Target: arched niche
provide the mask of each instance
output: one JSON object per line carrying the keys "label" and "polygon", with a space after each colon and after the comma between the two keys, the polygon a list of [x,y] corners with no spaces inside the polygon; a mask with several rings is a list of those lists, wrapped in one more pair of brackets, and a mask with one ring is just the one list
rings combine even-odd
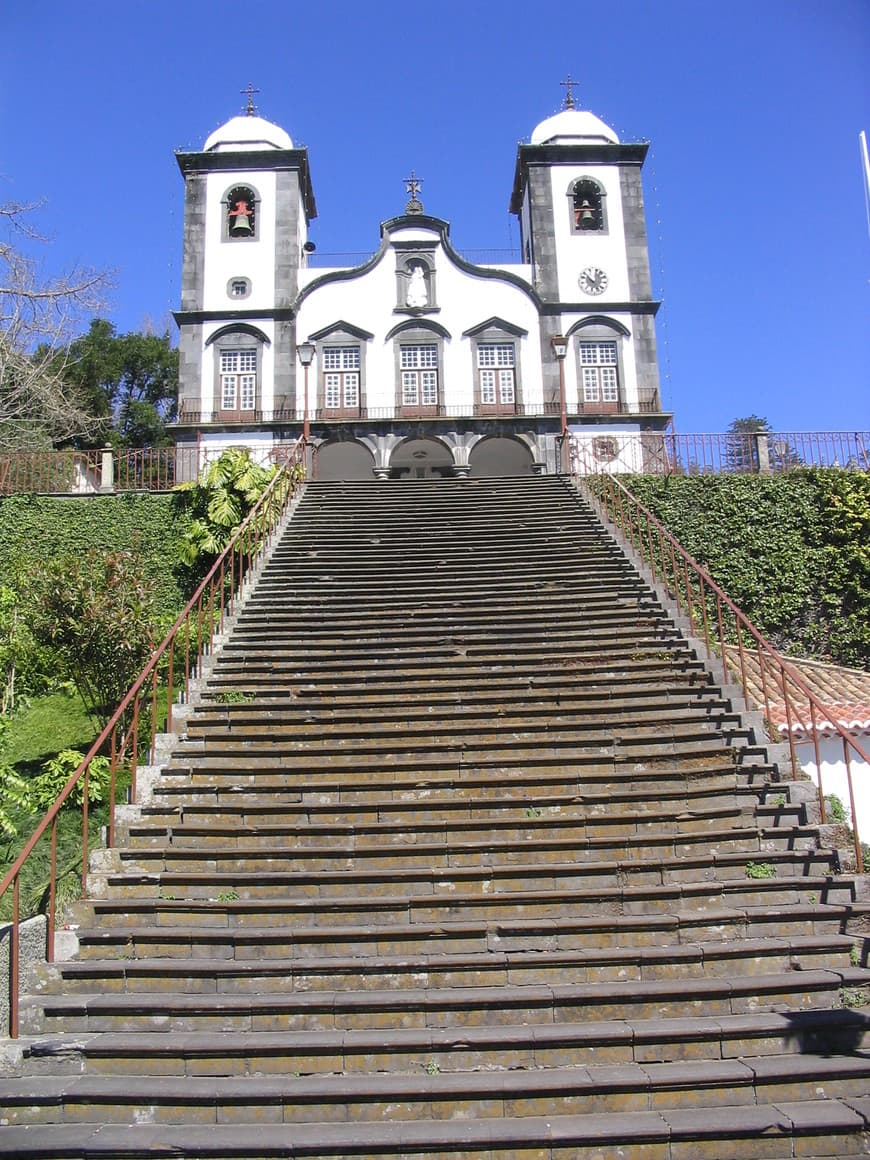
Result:
{"label": "arched niche", "polygon": [[447,477],[454,474],[454,459],[451,451],[445,443],[433,438],[411,438],[405,440],[395,448],[390,459],[390,477],[400,479],[434,479]]}
{"label": "arched niche", "polygon": [[372,453],[361,443],[349,440],[345,441],[334,440],[322,444],[316,449],[314,475],[316,479],[330,481],[372,480],[374,459]]}
{"label": "arched niche", "polygon": [[469,459],[470,477],[475,478],[510,476],[527,476],[533,474],[533,457],[527,445],[518,439],[498,436],[491,436],[481,440],[472,448]]}

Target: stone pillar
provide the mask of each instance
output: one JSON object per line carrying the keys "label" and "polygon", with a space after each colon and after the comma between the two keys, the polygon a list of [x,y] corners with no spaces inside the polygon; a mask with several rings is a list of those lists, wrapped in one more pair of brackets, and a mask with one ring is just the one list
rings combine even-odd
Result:
{"label": "stone pillar", "polygon": [[759,473],[770,473],[771,469],[770,463],[769,446],[769,438],[767,432],[756,432],[754,436],[756,447],[758,469]]}
{"label": "stone pillar", "polygon": [[114,456],[112,448],[104,447],[101,453],[101,468],[100,485],[99,490],[102,492],[110,492],[114,491]]}

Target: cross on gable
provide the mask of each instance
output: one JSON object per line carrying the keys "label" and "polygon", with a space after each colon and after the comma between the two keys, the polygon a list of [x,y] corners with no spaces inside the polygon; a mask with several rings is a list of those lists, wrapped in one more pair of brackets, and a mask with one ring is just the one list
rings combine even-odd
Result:
{"label": "cross on gable", "polygon": [[567,79],[560,82],[561,86],[566,88],[567,92],[564,101],[564,109],[574,109],[575,107],[572,90],[579,82],[572,79],[569,72]]}
{"label": "cross on gable", "polygon": [[416,199],[419,191],[423,183],[423,179],[419,179],[417,178],[414,170],[413,169],[409,178],[403,179],[406,186],[406,189],[412,199]]}
{"label": "cross on gable", "polygon": [[253,100],[254,95],[260,93],[259,89],[255,88],[250,81],[245,90],[240,90],[241,94],[247,97],[245,112],[247,116],[252,116],[256,114],[257,110]]}

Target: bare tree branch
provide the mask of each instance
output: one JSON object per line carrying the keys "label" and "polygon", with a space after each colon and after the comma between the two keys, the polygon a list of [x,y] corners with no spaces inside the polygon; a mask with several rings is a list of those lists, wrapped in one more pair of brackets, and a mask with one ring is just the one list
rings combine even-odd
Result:
{"label": "bare tree branch", "polygon": [[7,236],[0,238],[0,450],[43,446],[91,433],[101,421],[90,413],[65,379],[68,346],[88,316],[100,310],[111,281],[110,274],[78,266],[61,275],[46,276],[37,260],[22,251],[14,242],[15,237],[31,242],[46,242],[27,217],[39,204],[7,203],[0,206],[0,222]]}

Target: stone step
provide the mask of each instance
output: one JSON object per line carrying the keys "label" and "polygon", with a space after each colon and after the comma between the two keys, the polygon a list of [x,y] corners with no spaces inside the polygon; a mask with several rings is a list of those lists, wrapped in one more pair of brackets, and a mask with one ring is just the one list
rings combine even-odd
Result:
{"label": "stone step", "polygon": [[572,841],[553,841],[453,843],[416,843],[358,849],[351,843],[289,849],[283,853],[267,845],[233,845],[185,848],[174,844],[159,848],[116,849],[111,856],[115,868],[105,870],[105,880],[112,890],[184,885],[186,896],[214,896],[213,887],[233,884],[242,897],[266,896],[276,889],[330,896],[334,894],[380,892],[386,884],[405,891],[409,897],[429,893],[449,882],[453,888],[496,893],[515,890],[524,885],[535,890],[644,885],[666,885],[685,882],[730,883],[752,874],[753,868],[776,880],[818,878],[835,874],[837,853],[823,850],[765,851],[763,862],[748,860],[744,852],[697,852],[673,857],[649,855],[615,859],[571,858]]}
{"label": "stone step", "polygon": [[331,925],[239,922],[225,907],[207,905],[192,908],[166,902],[162,904],[164,922],[154,922],[154,905],[146,900],[137,910],[128,911],[116,902],[91,900],[74,907],[82,960],[114,955],[127,959],[168,956],[197,957],[207,953],[216,959],[281,958],[321,959],[351,955],[395,955],[540,952],[561,951],[586,953],[616,948],[678,947],[707,942],[733,944],[756,939],[828,938],[841,934],[851,914],[850,906],[830,904],[817,898],[783,907],[727,908],[666,913],[562,915],[542,919],[510,912],[494,919],[464,915],[437,922],[374,922],[371,912]]}
{"label": "stone step", "polygon": [[527,683],[529,695],[535,695],[538,680],[558,676],[564,683],[568,674],[600,680],[607,676],[617,682],[626,678],[647,684],[656,682],[660,690],[683,687],[688,683],[707,684],[707,678],[701,676],[702,665],[688,658],[681,660],[678,667],[653,655],[640,655],[623,658],[606,657],[595,663],[594,658],[564,658],[558,665],[549,658],[538,666],[528,664],[525,658],[503,663],[480,664],[474,659],[455,658],[435,665],[424,660],[400,665],[380,666],[376,664],[343,666],[338,662],[325,662],[310,668],[277,655],[274,659],[228,659],[219,662],[210,680],[211,688],[218,693],[223,689],[249,686],[252,692],[265,685],[269,691],[304,688],[306,692],[317,689],[331,691],[349,687],[374,692],[389,690],[400,696],[405,689],[433,690],[474,686],[493,688],[504,682]]}
{"label": "stone step", "polygon": [[240,727],[180,741],[173,755],[173,764],[183,764],[193,756],[199,761],[263,756],[289,770],[315,762],[326,770],[353,767],[370,768],[373,760],[382,762],[385,757],[401,767],[417,758],[421,769],[447,763],[455,765],[457,752],[462,754],[462,764],[475,765],[513,756],[513,764],[522,759],[537,762],[560,760],[580,763],[600,761],[609,756],[621,762],[667,757],[677,762],[684,755],[696,760],[710,758],[722,762],[729,751],[722,732],[710,720],[679,719],[666,728],[651,723],[614,723],[605,727],[594,721],[572,723],[536,723],[519,729],[512,725],[502,726],[496,718],[476,729],[451,721],[423,722],[416,729],[396,723],[373,730],[342,728],[329,731],[304,726],[266,730]]}
{"label": "stone step", "polygon": [[870,1098],[848,1097],[844,1099],[785,1101],[770,1104],[688,1108],[622,1114],[546,1115],[539,1116],[346,1123],[342,1122],[297,1123],[292,1126],[292,1153],[288,1153],[288,1124],[246,1122],[241,1112],[241,1123],[163,1124],[144,1123],[11,1126],[0,1133],[0,1153],[22,1160],[26,1157],[124,1157],[134,1160],[166,1155],[214,1160],[218,1157],[316,1157],[320,1160],[345,1160],[349,1157],[415,1157],[421,1160],[509,1160],[544,1157],[548,1160],[595,1160],[618,1155],[624,1160],[696,1160],[705,1155],[721,1160],[756,1160],[763,1155],[800,1156],[805,1160],[855,1159],[866,1156],[863,1137],[870,1121]]}
{"label": "stone step", "polygon": [[[606,827],[584,817],[568,798],[539,797],[540,806],[517,805],[516,799],[494,800],[489,805],[448,798],[424,803],[388,799],[346,802],[300,801],[279,801],[271,794],[247,795],[238,790],[230,795],[202,793],[203,802],[188,800],[183,782],[173,794],[157,795],[165,801],[142,809],[142,824],[119,822],[119,842],[126,840],[134,847],[152,845],[152,840],[192,846],[211,836],[213,845],[235,840],[243,844],[273,843],[276,849],[328,846],[362,849],[400,843],[411,845],[475,840],[486,834],[489,841],[525,840],[538,834],[559,838],[562,825],[568,826],[576,858],[636,858],[646,851],[676,857],[708,848],[713,852],[742,851],[804,850],[818,845],[818,828],[801,825],[802,807],[758,807],[767,814],[765,826],[756,825],[748,813],[739,826],[737,811],[715,811],[706,817],[694,818],[691,830],[675,818],[647,811],[641,820],[635,812],[609,818]],[[415,830],[409,832],[409,818],[414,820]]]}
{"label": "stone step", "polygon": [[[550,701],[542,700],[529,704],[528,699],[493,696],[489,702],[466,703],[455,697],[400,703],[386,698],[379,707],[377,719],[369,721],[368,730],[392,730],[396,725],[448,721],[455,729],[462,725],[471,729],[516,727],[516,722],[527,727],[577,727],[593,722],[600,726],[603,716],[609,725],[655,724],[666,711],[673,722],[711,722],[716,726],[738,720],[725,700],[711,692],[699,696],[691,691],[679,693],[642,694],[619,703],[578,693]],[[231,702],[205,701],[197,705],[185,724],[187,738],[205,737],[218,730],[235,733],[242,729],[284,730],[307,728],[348,730],[351,735],[365,726],[361,706],[299,699],[279,705],[273,701]]]}
{"label": "stone step", "polygon": [[543,984],[658,981],[668,979],[780,973],[784,971],[849,967],[853,941],[848,936],[830,935],[640,947],[583,948],[570,951],[539,950],[506,952],[424,953],[397,955],[355,954],[308,959],[296,957],[239,957],[227,959],[173,955],[79,960],[60,964],[43,991],[70,993],[80,991],[144,992],[173,991],[202,994],[245,993],[401,988],[425,988]]}
{"label": "stone step", "polygon": [[[679,789],[669,796],[659,788],[659,801],[654,802],[641,790],[615,788],[611,798],[604,789],[599,795],[580,788],[575,775],[543,772],[506,780],[506,772],[495,769],[478,778],[472,770],[459,779],[451,772],[440,778],[432,774],[427,781],[416,776],[376,781],[368,790],[358,777],[342,780],[320,778],[314,787],[309,776],[294,782],[287,778],[241,773],[212,774],[204,781],[193,776],[164,774],[154,788],[154,800],[171,809],[185,809],[191,806],[254,809],[271,806],[277,813],[285,807],[321,807],[331,814],[367,809],[383,821],[439,822],[456,816],[455,810],[473,809],[476,817],[486,817],[488,809],[502,817],[505,810],[522,811],[520,817],[532,821],[554,791],[576,796],[582,809],[575,809],[577,844],[598,839],[617,844],[634,835],[689,836],[718,829],[730,823],[742,828],[753,823],[761,810],[754,790],[696,792],[690,800]],[[802,819],[802,807],[794,806],[789,816],[796,822]],[[766,820],[785,812],[777,806],[767,809]]]}
{"label": "stone step", "polygon": [[[259,666],[256,683],[248,692],[254,703],[279,705],[301,699],[307,701],[325,699],[331,704],[379,705],[401,697],[413,704],[418,699],[459,698],[470,703],[486,702],[500,696],[547,698],[582,694],[586,689],[600,697],[605,680],[612,693],[613,686],[601,670],[572,668],[568,677],[564,666],[555,666],[536,671],[519,667],[507,672],[493,668],[483,673],[469,669],[440,670],[395,676],[389,671],[367,673],[361,678],[335,671],[326,676],[314,670],[304,676],[291,670],[284,676],[265,666]],[[705,694],[716,690],[700,663],[687,661],[677,670],[665,669],[661,662],[648,660],[616,670],[620,688],[624,687],[628,699],[637,691],[661,696],[689,691]],[[235,692],[250,681],[244,665],[237,664],[227,672],[215,671],[203,696],[202,707],[216,703],[227,689]]]}
{"label": "stone step", "polygon": [[[247,849],[276,854],[292,850],[297,858],[324,859],[355,858],[363,862],[396,857],[395,847],[408,858],[471,857],[486,851],[505,860],[529,858],[528,850],[565,850],[573,861],[642,861],[651,857],[692,860],[700,855],[746,861],[747,855],[782,856],[815,850],[820,832],[816,827],[767,828],[749,826],[684,834],[664,833],[651,826],[643,834],[591,836],[560,807],[549,817],[546,806],[525,809],[522,817],[464,817],[455,809],[445,818],[419,818],[411,803],[396,819],[381,818],[377,810],[358,805],[350,819],[346,808],[333,809],[330,822],[325,808],[286,807],[278,812],[274,806],[223,808],[217,813],[207,806],[143,811],[143,823],[118,828],[119,854],[132,857],[165,847],[169,853],[179,850],[208,857],[214,849],[229,854]],[[414,814],[416,830],[408,832],[408,817]]]}
{"label": "stone step", "polygon": [[525,1035],[535,1025],[594,1019],[710,1017],[779,1009],[783,1005],[799,1010],[834,1007],[843,986],[843,971],[825,969],[725,977],[679,978],[646,982],[616,982],[391,989],[354,991],[332,990],[246,994],[120,993],[43,994],[37,1004],[23,1003],[21,1016],[24,1033],[135,1031],[174,1031],[217,1030],[228,1032],[309,1030],[334,1031],[379,1027],[472,1027],[487,1023],[523,1025]]}
{"label": "stone step", "polygon": [[[788,908],[821,903],[847,905],[854,896],[852,882],[823,874],[779,879],[741,877],[713,882],[588,886],[556,883],[556,875],[538,874],[530,889],[484,890],[485,879],[458,888],[453,881],[456,871],[447,879],[433,874],[429,890],[419,894],[401,893],[398,886],[380,878],[372,883],[356,882],[354,894],[343,893],[340,881],[331,891],[314,884],[294,897],[287,897],[287,883],[266,884],[258,889],[249,886],[250,898],[230,896],[243,890],[239,876],[214,874],[197,886],[178,874],[171,890],[165,878],[163,895],[180,893],[186,897],[161,897],[159,883],[132,884],[123,897],[92,900],[94,916],[107,925],[139,924],[169,926],[181,923],[238,927],[279,924],[329,926],[353,923],[365,918],[369,924],[442,923],[461,918],[471,921],[508,921],[514,916],[541,922],[572,916],[590,919],[605,914],[618,916],[696,914],[725,909]],[[524,883],[519,872],[516,885]]]}
{"label": "stone step", "polygon": [[353,1075],[186,1076],[182,1087],[174,1076],[32,1076],[28,1080],[0,1079],[0,1099],[8,1125],[39,1124],[47,1112],[52,1123],[134,1122],[147,1116],[150,1123],[211,1125],[235,1121],[300,1124],[339,1120],[355,1124],[528,1116],[666,1112],[674,1109],[727,1108],[735,1118],[742,1107],[752,1112],[758,1104],[810,1099],[831,1090],[840,1100],[866,1096],[870,1086],[870,1059],[853,1056],[798,1056],[790,1055],[663,1063],[631,1063],[593,1067],[552,1067],[537,1071],[427,1072],[433,1061],[420,1061],[419,1074]]}

